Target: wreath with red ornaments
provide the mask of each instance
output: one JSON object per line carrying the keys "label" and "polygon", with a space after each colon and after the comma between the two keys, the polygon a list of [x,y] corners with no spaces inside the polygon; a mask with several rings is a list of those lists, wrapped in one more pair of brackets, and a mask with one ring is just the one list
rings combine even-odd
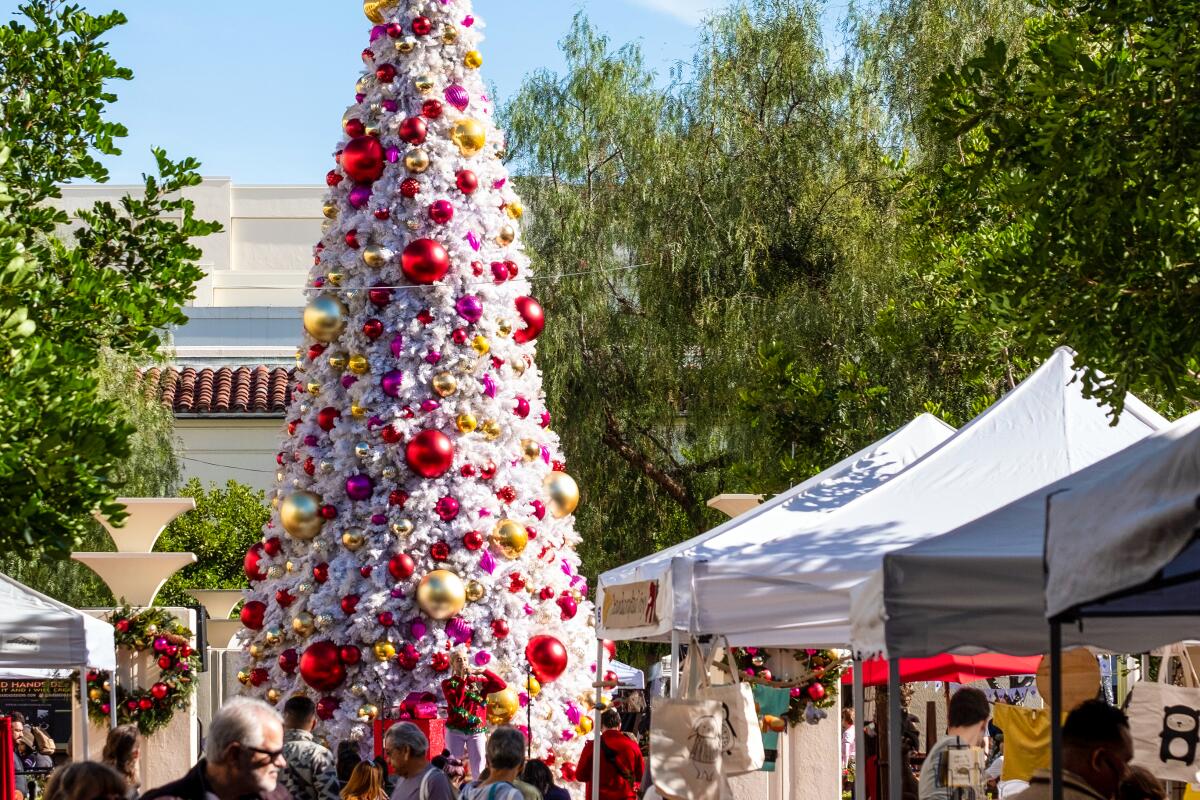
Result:
{"label": "wreath with red ornaments", "polygon": [[784,651],[795,659],[799,667],[794,676],[786,680],[777,680],[767,664],[771,654],[765,649],[750,647],[733,649],[735,662],[744,679],[752,682],[790,689],[790,705],[784,717],[789,723],[794,725],[806,720],[806,715],[810,706],[820,710],[833,707],[837,700],[842,670],[842,659],[835,651],[823,649],[809,649]]}
{"label": "wreath with red ornaments", "polygon": [[[160,671],[157,680],[148,688],[126,689],[118,684],[116,694],[118,724],[135,723],[143,735],[149,735],[169,724],[176,711],[185,709],[195,688],[195,675],[200,667],[200,655],[190,646],[194,634],[173,615],[163,609],[151,608],[135,612],[127,606],[113,612],[109,620],[113,624],[115,644],[139,657],[148,650],[154,653]],[[89,717],[94,721],[103,724],[109,721],[112,710],[110,703],[110,673],[102,671],[89,671],[87,676]]]}

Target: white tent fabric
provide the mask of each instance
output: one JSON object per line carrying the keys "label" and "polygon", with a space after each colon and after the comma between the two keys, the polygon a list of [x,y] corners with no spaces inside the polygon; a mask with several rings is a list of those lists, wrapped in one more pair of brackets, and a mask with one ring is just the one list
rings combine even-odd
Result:
{"label": "white tent fabric", "polygon": [[607,587],[658,579],[658,626],[653,628],[619,629],[597,624],[597,635],[615,640],[669,638],[671,630],[688,631],[692,612],[691,572],[696,560],[756,538],[779,535],[808,527],[811,521],[878,487],[953,434],[954,429],[932,415],[922,414],[905,426],[802,483],[702,535],[600,575],[598,594],[603,595]]}
{"label": "white tent fabric", "polygon": [[709,561],[694,566],[696,633],[726,634],[733,644],[783,647],[844,646],[850,642],[850,592],[880,567],[885,554],[953,530],[1135,440],[1146,434],[1146,424],[1127,421],[1114,429],[1097,403],[1084,398],[1072,367],[1073,353],[1064,347],[1055,352],[1035,373],[936,449],[885,484],[819,520],[807,530],[715,554]]}
{"label": "white tent fabric", "polygon": [[[1045,623],[1043,550],[1045,538],[1046,500],[1078,478],[1075,472],[1168,426],[1168,422],[1136,398],[1129,395],[1119,425],[1111,426],[1105,410],[1082,398],[1074,384],[1064,396],[1062,431],[1070,433],[1046,444],[1061,446],[1061,459],[1037,460],[1037,478],[1048,482],[1018,500],[947,533],[884,555],[881,569],[853,592],[851,619],[851,647],[862,656],[921,658],[949,652],[998,652],[1014,655],[1035,655],[1049,650],[1049,629]],[[1063,630],[1066,646],[1091,643],[1079,637],[1079,630]],[[1030,431],[1030,440],[1047,433]]]}
{"label": "white tent fabric", "polygon": [[31,589],[0,573],[0,668],[12,669],[77,667],[84,665],[98,669],[115,670],[116,660],[113,627],[108,623],[94,618]]}
{"label": "white tent fabric", "polygon": [[643,671],[632,666],[616,660],[608,661],[606,666],[616,673],[620,689],[645,689],[645,675]]}
{"label": "white tent fabric", "polygon": [[[1047,571],[1046,612],[1049,617],[1148,583],[1178,558],[1194,540],[1200,521],[1200,411],[1073,477],[1066,491],[1051,498],[1047,520],[1046,553]],[[1174,642],[1198,630],[1177,618],[1148,619],[1137,615],[1137,607],[1128,608],[1136,622],[1125,619],[1119,641],[1108,641],[1128,652]],[[1086,619],[1084,630],[1094,629],[1106,620]],[[1141,647],[1127,648],[1131,635]]]}

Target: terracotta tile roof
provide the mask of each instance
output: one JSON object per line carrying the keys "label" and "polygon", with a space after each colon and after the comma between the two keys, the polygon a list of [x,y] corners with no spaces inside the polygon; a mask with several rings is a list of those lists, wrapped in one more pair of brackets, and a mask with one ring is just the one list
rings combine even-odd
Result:
{"label": "terracotta tile roof", "polygon": [[294,378],[294,370],[261,365],[253,366],[210,368],[179,367],[153,368],[142,371],[141,378],[147,397],[156,397],[176,414],[235,414],[239,413],[282,414],[287,410],[289,388]]}

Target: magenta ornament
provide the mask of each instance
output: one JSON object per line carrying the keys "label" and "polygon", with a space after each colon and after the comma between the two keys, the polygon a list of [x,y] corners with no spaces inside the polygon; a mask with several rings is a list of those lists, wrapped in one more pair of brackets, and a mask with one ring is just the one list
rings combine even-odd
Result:
{"label": "magenta ornament", "polygon": [[428,630],[425,622],[419,619],[411,622],[410,627],[410,633],[413,638],[419,640],[425,636]]}
{"label": "magenta ornament", "polygon": [[580,709],[572,702],[568,702],[565,706],[565,712],[568,719],[572,725],[578,725],[582,716]]}
{"label": "magenta ornament", "polygon": [[453,219],[454,213],[454,207],[448,200],[439,200],[432,203],[428,209],[430,218],[434,223],[442,225],[447,224]]}
{"label": "magenta ornament", "polygon": [[386,160],[390,163],[397,163],[401,157],[401,153],[400,149],[394,146],[392,146],[387,148],[385,155]]}
{"label": "magenta ornament", "polygon": [[388,523],[388,518],[386,514],[381,514],[377,513],[372,515],[371,520],[371,525],[384,525]]}
{"label": "magenta ornament", "polygon": [[473,323],[477,322],[481,319],[483,312],[483,305],[482,301],[478,296],[472,295],[467,295],[459,298],[456,302],[456,310],[459,316],[469,323]]}
{"label": "magenta ornament", "polygon": [[369,499],[373,492],[373,483],[368,475],[353,475],[346,479],[345,486],[346,492],[348,497],[353,500],[358,501]]}
{"label": "magenta ornament", "polygon": [[470,100],[468,91],[462,86],[457,84],[453,84],[445,89],[444,96],[447,102],[459,111],[463,111],[468,107]]}
{"label": "magenta ornament", "polygon": [[522,692],[518,694],[519,704],[522,709],[523,708],[527,707],[529,703],[529,696],[527,692]]}
{"label": "magenta ornament", "polygon": [[383,375],[381,379],[381,388],[386,395],[394,398],[400,395],[403,379],[403,373],[399,370],[393,370]]}
{"label": "magenta ornament", "polygon": [[490,550],[484,549],[480,559],[480,568],[485,572],[489,574],[493,574],[496,567],[496,563],[494,558],[491,554]]}
{"label": "magenta ornament", "polygon": [[466,234],[465,238],[468,243],[475,251],[479,251],[481,248],[481,242],[475,232],[471,231]]}
{"label": "magenta ornament", "polygon": [[426,362],[432,365],[436,365],[440,362],[442,358],[442,354],[437,351],[432,351],[425,356]]}
{"label": "magenta ornament", "polygon": [[486,666],[492,659],[491,654],[486,651],[478,651],[474,657],[474,661],[477,666]]}
{"label": "magenta ornament", "polygon": [[474,631],[466,621],[459,617],[455,617],[448,622],[445,629],[448,637],[457,644],[466,644],[470,642],[473,637]]}
{"label": "magenta ornament", "polygon": [[307,435],[304,439],[304,444],[309,447],[314,447],[318,444],[319,440],[317,436],[313,435]]}
{"label": "magenta ornament", "polygon": [[566,621],[574,618],[578,611],[578,604],[570,595],[563,595],[558,598],[557,603],[560,609],[560,616],[562,620]]}
{"label": "magenta ornament", "polygon": [[460,502],[454,497],[447,496],[440,499],[436,505],[436,512],[442,520],[448,522],[454,519],[458,516],[460,509]]}
{"label": "magenta ornament", "polygon": [[357,376],[349,374],[342,376],[341,380],[341,384],[344,388],[348,389],[357,382],[358,378]]}
{"label": "magenta ornament", "polygon": [[371,196],[371,186],[366,186],[358,185],[350,190],[348,197],[348,201],[351,206],[356,209],[364,207],[368,204]]}
{"label": "magenta ornament", "polygon": [[498,386],[490,374],[485,374],[482,380],[484,394],[490,398],[495,398]]}
{"label": "magenta ornament", "polygon": [[519,395],[516,399],[516,404],[514,412],[517,416],[523,419],[527,417],[531,409],[530,402],[525,398]]}
{"label": "magenta ornament", "polygon": [[387,26],[382,24],[373,26],[370,32],[370,42],[374,42],[387,35]]}
{"label": "magenta ornament", "polygon": [[431,413],[441,407],[440,404],[437,400],[431,399],[427,399],[422,401],[420,408],[424,413]]}
{"label": "magenta ornament", "polygon": [[393,357],[400,357],[403,351],[403,335],[398,334],[390,341],[390,351]]}
{"label": "magenta ornament", "polygon": [[540,521],[544,519],[546,512],[546,508],[543,502],[536,499],[530,502],[534,512],[534,516]]}

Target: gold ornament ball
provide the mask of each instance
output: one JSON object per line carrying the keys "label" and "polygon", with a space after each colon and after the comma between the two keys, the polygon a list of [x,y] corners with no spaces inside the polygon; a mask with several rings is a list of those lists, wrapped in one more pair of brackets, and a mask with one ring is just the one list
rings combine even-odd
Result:
{"label": "gold ornament ball", "polygon": [[348,359],[343,354],[331,354],[327,360],[328,365],[333,369],[339,371],[345,370],[348,364]]}
{"label": "gold ornament ball", "polygon": [[386,265],[394,257],[394,253],[389,249],[380,245],[370,245],[363,249],[362,258],[366,265],[373,268],[380,268]]}
{"label": "gold ornament ball", "polygon": [[308,637],[315,631],[315,623],[312,615],[307,612],[300,612],[293,618],[292,623],[293,631],[302,637]]}
{"label": "gold ornament ball", "polygon": [[466,583],[466,597],[469,602],[477,602],[483,599],[486,594],[486,587],[480,582],[475,580],[471,580]]}
{"label": "gold ornament ball", "polygon": [[522,376],[526,370],[527,366],[523,359],[515,358],[510,363],[510,367],[517,376]]}
{"label": "gold ornament ball", "polygon": [[485,436],[489,441],[494,440],[499,437],[502,431],[499,423],[493,419],[485,420],[481,427],[481,429]]}
{"label": "gold ornament ball", "polygon": [[470,413],[459,414],[456,420],[456,426],[460,433],[466,434],[475,431],[478,426],[477,419]]}
{"label": "gold ornament ball", "polygon": [[369,443],[365,442],[358,442],[355,446],[355,454],[358,459],[366,459],[371,455],[371,451]]}
{"label": "gold ornament ball", "polygon": [[389,661],[396,657],[396,648],[394,644],[389,641],[383,640],[379,640],[373,646],[373,653],[378,660],[384,662]]}
{"label": "gold ornament ball", "polygon": [[456,574],[448,570],[439,569],[429,572],[421,579],[416,593],[418,605],[426,615],[436,620],[445,620],[458,614],[464,607],[466,600],[466,591],[462,579]]}
{"label": "gold ornament ball", "polygon": [[451,132],[451,140],[459,149],[461,154],[468,157],[473,156],[482,150],[486,143],[486,131],[484,125],[475,119],[463,118],[456,123]]}
{"label": "gold ornament ball", "polygon": [[526,690],[530,697],[535,698],[540,694],[541,688],[541,684],[534,676],[530,675],[527,679],[526,686]]}
{"label": "gold ornament ball", "polygon": [[268,578],[272,580],[277,580],[283,577],[283,570],[279,565],[270,566],[267,571]]}
{"label": "gold ornament ball", "polygon": [[391,524],[391,530],[396,536],[405,537],[411,535],[415,527],[413,522],[408,519],[399,519]]}
{"label": "gold ornament ball", "polygon": [[319,395],[321,391],[321,384],[317,382],[309,382],[306,388],[310,395],[315,396]]}
{"label": "gold ornament ball", "polygon": [[249,685],[250,679],[250,675],[249,671],[245,670],[240,670],[237,675],[238,681],[244,685]]}
{"label": "gold ornament ball", "polygon": [[326,218],[331,219],[335,219],[338,215],[338,208],[336,204],[328,203],[323,205],[323,213]]}
{"label": "gold ornament ball", "polygon": [[366,542],[366,538],[362,530],[357,528],[352,528],[344,531],[341,538],[343,546],[348,550],[354,552],[362,548]]}
{"label": "gold ornament ball", "polygon": [[528,543],[528,533],[524,526],[512,519],[502,519],[496,525],[490,537],[492,543],[507,559],[517,559],[525,549]]}
{"label": "gold ornament ball", "polygon": [[483,63],[482,55],[476,50],[472,50],[465,53],[463,64],[470,69],[477,69],[481,67]]}
{"label": "gold ornament ball", "polygon": [[284,499],[280,508],[280,521],[288,535],[296,539],[306,541],[315,538],[320,532],[324,522],[319,513],[321,498],[313,492],[300,491],[291,494]]}
{"label": "gold ornament ball", "polygon": [[500,230],[496,238],[497,242],[502,246],[509,246],[516,240],[516,230],[514,226],[506,224]]}
{"label": "gold ornament ball", "polygon": [[518,694],[515,689],[510,687],[487,695],[487,713],[490,725],[503,725],[508,723],[517,713],[520,707]]}
{"label": "gold ornament ball", "polygon": [[524,439],[522,442],[522,455],[525,461],[530,462],[535,460],[541,456],[541,447],[539,443],[531,439]]}
{"label": "gold ornament ball", "polygon": [[577,733],[581,735],[587,735],[593,728],[593,722],[591,716],[582,716],[576,728]]}
{"label": "gold ornament ball", "polygon": [[366,375],[370,370],[368,359],[364,355],[358,354],[351,356],[348,362],[348,367],[351,372],[357,375]]}
{"label": "gold ornament ball", "polygon": [[368,410],[367,408],[356,404],[351,404],[351,415],[355,418],[362,418],[367,414]]}
{"label": "gold ornament ball", "polygon": [[410,172],[419,174],[424,172],[429,168],[431,161],[427,152],[422,149],[414,149],[405,154],[404,161],[406,169]]}
{"label": "gold ornament ball", "polygon": [[434,392],[440,397],[447,397],[455,393],[458,387],[456,378],[450,372],[440,372],[434,376],[431,385]]}
{"label": "gold ornament ball", "polygon": [[423,94],[427,94],[433,91],[435,80],[433,76],[429,74],[422,74],[414,78],[413,84],[417,91]]}
{"label": "gold ornament ball", "polygon": [[265,648],[260,644],[254,643],[248,646],[248,654],[254,659],[261,659],[265,653]]}
{"label": "gold ornament ball", "polygon": [[265,640],[268,645],[273,646],[282,641],[284,634],[283,629],[277,626],[273,626],[265,629]]}
{"label": "gold ornament ball", "polygon": [[476,335],[472,341],[472,350],[479,356],[486,355],[490,350],[490,344],[486,338],[481,335]]}
{"label": "gold ornament ball", "polygon": [[314,624],[318,630],[327,630],[333,623],[333,618],[327,614],[317,614],[314,618]]}
{"label": "gold ornament ball", "polygon": [[399,39],[395,42],[395,49],[402,54],[409,54],[413,52],[417,45],[417,40],[411,36],[407,36]]}
{"label": "gold ornament ball", "polygon": [[458,40],[459,34],[458,29],[454,26],[449,24],[444,26],[442,33],[442,42],[445,44],[453,44]]}
{"label": "gold ornament ball", "polygon": [[376,706],[372,704],[363,704],[357,711],[357,715],[360,720],[371,722],[378,716],[378,710]]}
{"label": "gold ornament ball", "polygon": [[278,689],[272,688],[268,690],[266,695],[267,699],[270,703],[277,704],[282,697],[282,693]]}
{"label": "gold ornament ball", "polygon": [[303,314],[303,324],[307,332],[316,340],[323,343],[331,342],[339,336],[345,328],[349,312],[346,306],[339,299],[328,294],[324,294],[317,297],[308,304]]}
{"label": "gold ornament ball", "polygon": [[100,702],[103,696],[103,694],[101,690],[97,688],[90,689],[88,694],[89,698],[92,702]]}
{"label": "gold ornament ball", "polygon": [[396,479],[398,475],[398,472],[394,466],[384,466],[381,471],[381,477],[387,481],[392,481]]}
{"label": "gold ornament ball", "polygon": [[329,283],[335,287],[340,286],[344,277],[343,273],[337,272],[331,272],[326,275],[326,277]]}
{"label": "gold ornament ball", "polygon": [[512,325],[510,320],[504,319],[499,322],[497,329],[499,335],[506,338],[512,334]]}
{"label": "gold ornament ball", "polygon": [[580,494],[578,486],[573,478],[564,472],[552,471],[543,479],[543,486],[546,491],[550,501],[550,508],[554,517],[563,518],[574,512],[580,500]]}
{"label": "gold ornament ball", "polygon": [[357,94],[367,94],[370,89],[370,84],[368,78],[364,76],[357,81],[355,89]]}
{"label": "gold ornament ball", "polygon": [[523,215],[523,204],[519,201],[515,200],[509,203],[508,203],[505,210],[508,217],[514,220],[520,219]]}
{"label": "gold ornament ball", "polygon": [[376,24],[384,24],[386,21],[384,14],[386,10],[395,4],[396,0],[364,0],[363,5],[364,12],[368,19]]}
{"label": "gold ornament ball", "polygon": [[295,563],[288,559],[285,563],[285,571],[290,573],[295,571]]}
{"label": "gold ornament ball", "polygon": [[362,698],[367,696],[368,690],[366,686],[360,683],[351,684],[350,691],[354,696]]}

